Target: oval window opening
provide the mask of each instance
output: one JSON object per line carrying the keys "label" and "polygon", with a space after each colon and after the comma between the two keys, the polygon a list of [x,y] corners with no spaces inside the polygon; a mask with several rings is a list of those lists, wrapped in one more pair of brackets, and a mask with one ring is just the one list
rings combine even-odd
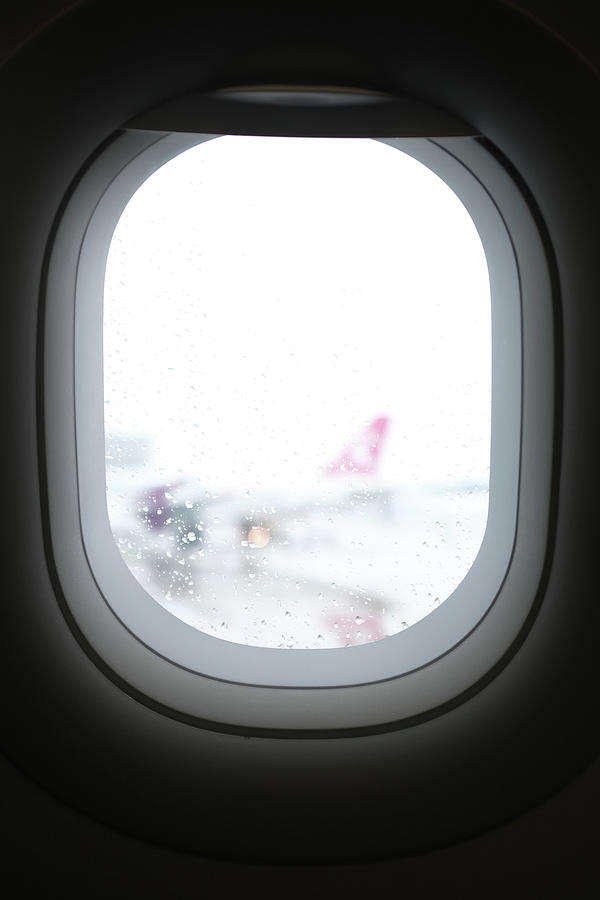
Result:
{"label": "oval window opening", "polygon": [[197,630],[237,643],[277,648],[333,648],[373,642],[412,626],[444,602],[466,576],[481,546],[487,522],[491,423],[491,321],[489,276],[482,244],[470,215],[454,192],[424,164],[380,141],[360,139],[221,137],[193,146],[158,169],[133,195],[116,226],[107,261],[104,295],[104,382],[107,506],[112,533],[126,565],[154,601]]}

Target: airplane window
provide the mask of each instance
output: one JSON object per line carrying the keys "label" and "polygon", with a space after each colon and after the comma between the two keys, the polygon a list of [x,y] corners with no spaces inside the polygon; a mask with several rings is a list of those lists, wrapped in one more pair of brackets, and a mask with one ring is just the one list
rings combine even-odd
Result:
{"label": "airplane window", "polygon": [[491,423],[491,317],[489,276],[483,246],[469,212],[447,184],[422,163],[386,143],[364,139],[227,137],[204,141],[173,158],[143,182],[124,210],[111,240],[104,285],[104,385],[107,503],[113,536],[124,561],[151,599],[197,630],[237,643],[272,648],[334,648],[369,643],[409,628],[441,605],[467,575],[481,546],[487,522]]}

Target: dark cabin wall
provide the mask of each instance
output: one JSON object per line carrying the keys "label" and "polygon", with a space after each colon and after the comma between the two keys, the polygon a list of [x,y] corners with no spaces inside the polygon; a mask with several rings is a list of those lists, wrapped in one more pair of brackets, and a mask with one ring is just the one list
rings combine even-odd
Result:
{"label": "dark cabin wall", "polygon": [[[567,44],[589,64],[600,70],[600,41],[598,37],[598,5],[596,0],[496,0],[520,11],[551,31]],[[0,7],[0,62],[18,49],[18,47],[54,19],[59,17],[67,10],[87,2],[87,0],[6,0]]]}
{"label": "dark cabin wall", "polygon": [[3,814],[3,859],[0,879],[15,878],[17,897],[39,896],[56,889],[63,898],[180,898],[244,896],[302,898],[357,898],[390,896],[459,898],[463,900],[503,900],[507,898],[534,900],[584,900],[595,896],[598,882],[597,855],[597,811],[600,805],[600,763],[596,763],[553,798],[513,822],[473,840],[422,855],[391,861],[345,865],[265,866],[198,858],[154,847],[115,832],[76,813],[48,795],[6,762],[0,762]]}
{"label": "dark cabin wall", "polygon": [[[110,830],[74,812],[34,784],[8,762],[0,762],[0,790],[2,794],[2,875],[16,877],[15,897],[57,890],[64,897],[134,896],[187,898],[205,893],[227,896],[239,892],[269,896],[378,896],[384,891],[424,896],[443,895],[486,898],[515,897],[592,897],[597,889],[597,811],[600,805],[600,761],[593,765],[550,800],[511,823],[475,839],[417,857],[370,864],[272,867],[201,859],[150,846]],[[594,3],[583,0],[524,0],[510,4],[525,11],[568,43],[588,64],[600,70],[600,50]],[[0,60],[17,51],[20,44],[63,10],[76,4],[62,0],[11,0],[0,7]]]}

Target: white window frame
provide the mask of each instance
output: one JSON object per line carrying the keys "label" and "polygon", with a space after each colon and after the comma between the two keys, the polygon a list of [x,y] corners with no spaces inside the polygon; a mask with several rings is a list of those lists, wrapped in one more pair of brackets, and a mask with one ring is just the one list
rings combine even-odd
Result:
{"label": "white window frame", "polygon": [[51,539],[54,558],[71,616],[86,641],[118,678],[166,710],[206,722],[262,729],[337,729],[378,727],[390,721],[410,720],[444,706],[481,679],[510,651],[530,615],[543,567],[549,516],[553,434],[553,335],[551,286],[543,245],[527,203],[509,174],[477,139],[468,137],[437,139],[384,139],[433,169],[460,197],[479,229],[490,273],[492,301],[492,420],[490,498],[487,530],[478,556],[461,584],[439,608],[407,630],[372,644],[337,649],[285,650],[237,645],[203,633],[183,623],[150,598],[128,569],[114,542],[106,509],[103,418],[102,313],[105,263],[112,234],[122,210],[139,185],[164,162],[190,146],[218,135],[161,134],[132,130],[121,133],[94,159],[74,188],[57,231],[47,279],[44,357],[44,402]]}

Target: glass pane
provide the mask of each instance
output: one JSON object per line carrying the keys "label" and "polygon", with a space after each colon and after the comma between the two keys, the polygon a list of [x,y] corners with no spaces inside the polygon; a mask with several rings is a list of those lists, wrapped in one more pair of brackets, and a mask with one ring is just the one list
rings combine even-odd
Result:
{"label": "glass pane", "polygon": [[106,268],[104,338],[107,503],[114,537],[128,567],[153,599],[193,627],[233,642],[271,647],[329,648],[375,641],[411,626],[440,605],[465,577],[481,545],[487,519],[491,412],[491,338],[489,280],[483,247],[471,217],[452,190],[423,164],[379,141],[357,139],[222,137],[195,146],[164,165],[143,184],[125,208],[112,240]]}

